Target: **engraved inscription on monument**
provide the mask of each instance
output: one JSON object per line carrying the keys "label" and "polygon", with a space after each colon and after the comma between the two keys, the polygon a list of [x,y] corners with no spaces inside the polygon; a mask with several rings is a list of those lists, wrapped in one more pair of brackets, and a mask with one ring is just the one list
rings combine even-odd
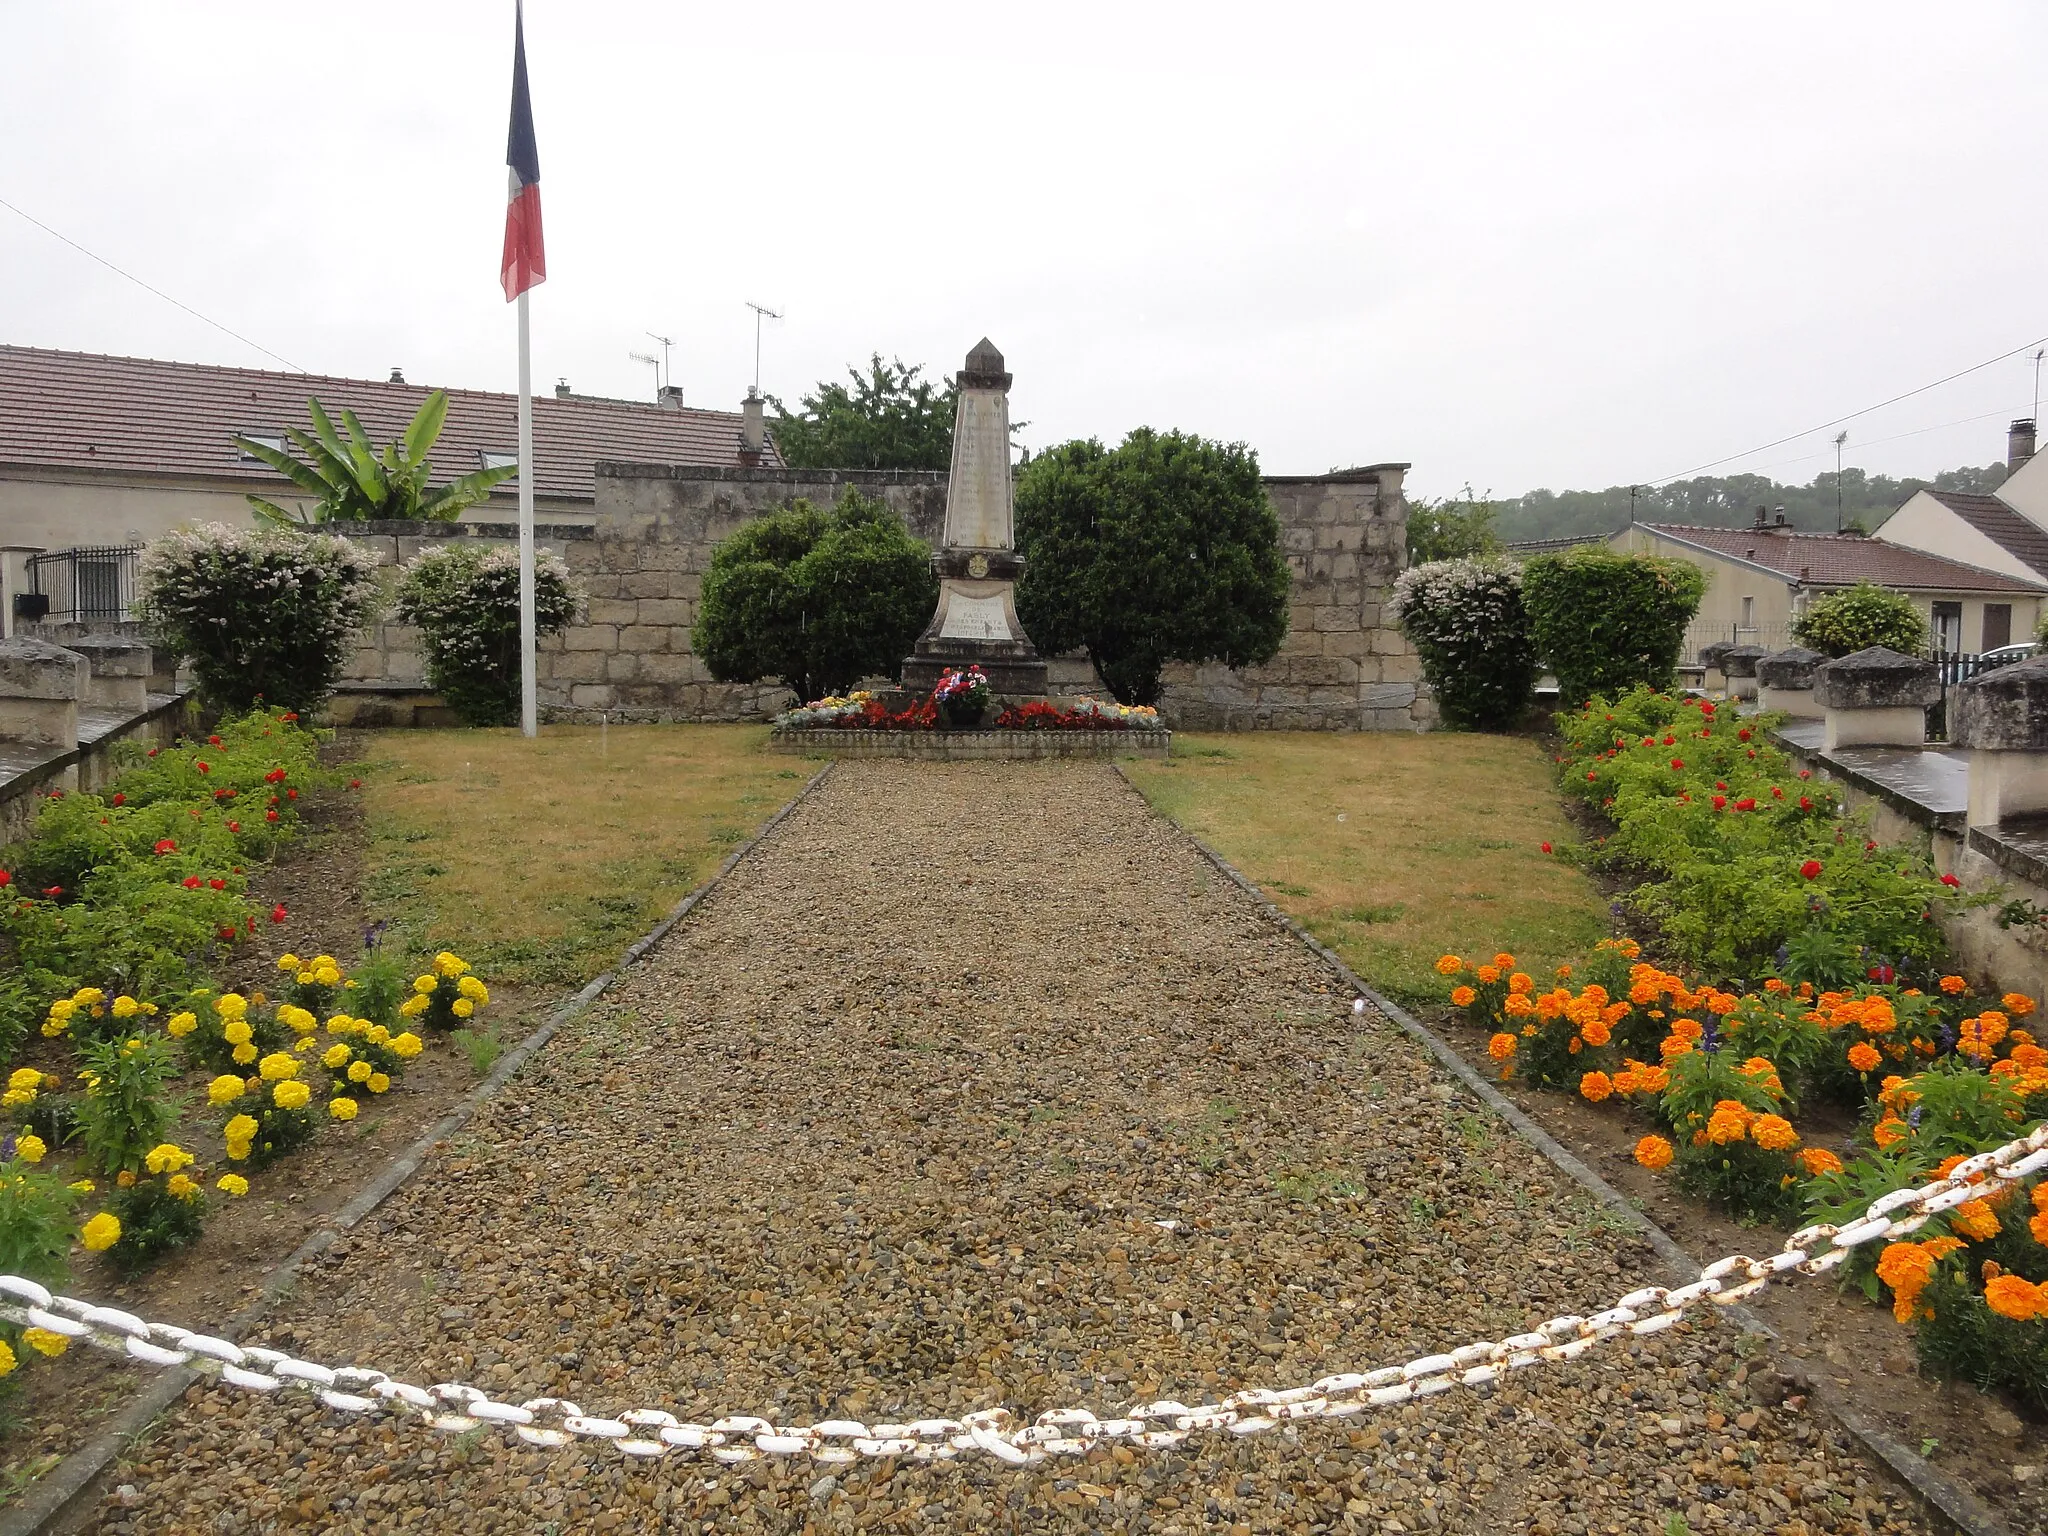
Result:
{"label": "engraved inscription on monument", "polygon": [[1000,596],[986,597],[972,597],[955,592],[947,606],[940,638],[975,640],[1009,640],[1009,631],[1004,599]]}

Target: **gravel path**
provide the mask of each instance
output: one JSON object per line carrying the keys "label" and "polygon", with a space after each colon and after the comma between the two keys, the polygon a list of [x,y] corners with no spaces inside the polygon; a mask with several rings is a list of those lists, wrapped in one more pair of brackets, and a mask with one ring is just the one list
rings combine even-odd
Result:
{"label": "gravel path", "polygon": [[[1397,1361],[1605,1303],[1652,1274],[1648,1255],[1380,1019],[1355,1020],[1330,977],[1102,766],[846,765],[663,948],[572,1030],[284,1305],[271,1339],[314,1358],[484,1384],[502,1398],[563,1394],[597,1412],[665,1405],[685,1416],[892,1417],[1203,1396]],[[102,1508],[107,1532],[891,1530],[1662,1532],[1675,1511],[1696,1531],[1922,1531],[1910,1503],[1773,1372],[1751,1372],[1734,1328],[1706,1324],[1370,1417],[1165,1454],[1120,1450],[1017,1472],[983,1459],[933,1468],[884,1464],[834,1475],[807,1460],[737,1471],[682,1458],[628,1466],[603,1449],[545,1454],[488,1435],[460,1442],[219,1391],[195,1391],[121,1471],[132,1502]]]}

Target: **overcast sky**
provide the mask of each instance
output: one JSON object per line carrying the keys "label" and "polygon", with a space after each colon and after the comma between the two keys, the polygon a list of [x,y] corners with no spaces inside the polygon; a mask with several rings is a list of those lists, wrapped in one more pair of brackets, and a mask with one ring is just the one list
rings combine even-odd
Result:
{"label": "overcast sky", "polygon": [[[531,0],[526,22],[551,277],[533,296],[536,386],[637,397],[652,392],[649,330],[675,338],[673,373],[691,404],[735,408],[753,373],[753,299],[787,311],[764,335],[762,386],[788,400],[874,350],[950,373],[984,332],[1007,354],[1029,445],[1154,425],[1249,442],[1273,473],[1406,459],[1422,492],[1590,487],[1667,477],[1869,405],[2048,335],[2048,199],[2040,192],[2048,9],[2035,0],[1817,4],[1431,4],[811,3],[766,6]],[[515,321],[497,286],[512,29],[511,0],[363,0],[337,5],[0,1],[0,197],[307,371],[506,389],[516,383]],[[278,367],[0,208],[0,340],[37,346]],[[1850,425],[1849,463],[1898,474],[2002,458],[2007,419],[2030,408],[2032,363],[2016,357]],[[1733,464],[1801,482],[1833,464],[1828,432]]]}

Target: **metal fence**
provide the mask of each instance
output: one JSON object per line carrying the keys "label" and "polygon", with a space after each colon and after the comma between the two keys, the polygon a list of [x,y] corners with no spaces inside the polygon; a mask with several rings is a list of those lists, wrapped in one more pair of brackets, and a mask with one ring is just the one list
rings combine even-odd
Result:
{"label": "metal fence", "polygon": [[1724,623],[1706,623],[1695,621],[1686,629],[1681,652],[1681,665],[1697,666],[1700,646],[1716,642],[1757,646],[1768,651],[1784,650],[1795,644],[1789,624],[1755,625],[1740,625]]}
{"label": "metal fence", "polygon": [[79,547],[31,556],[26,562],[30,593],[47,599],[47,611],[30,616],[48,623],[116,622],[128,620],[135,595],[139,545]]}

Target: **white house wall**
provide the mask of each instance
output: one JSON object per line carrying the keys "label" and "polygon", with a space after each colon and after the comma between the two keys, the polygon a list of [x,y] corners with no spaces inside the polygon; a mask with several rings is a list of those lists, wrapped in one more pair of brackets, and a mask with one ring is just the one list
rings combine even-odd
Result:
{"label": "white house wall", "polygon": [[2048,529],[2048,454],[2037,453],[1997,488],[1996,495],[2038,526]]}
{"label": "white house wall", "polygon": [[2016,556],[1971,525],[1927,491],[1917,491],[1880,526],[1874,536],[1880,540],[2032,582],[2042,578]]}

